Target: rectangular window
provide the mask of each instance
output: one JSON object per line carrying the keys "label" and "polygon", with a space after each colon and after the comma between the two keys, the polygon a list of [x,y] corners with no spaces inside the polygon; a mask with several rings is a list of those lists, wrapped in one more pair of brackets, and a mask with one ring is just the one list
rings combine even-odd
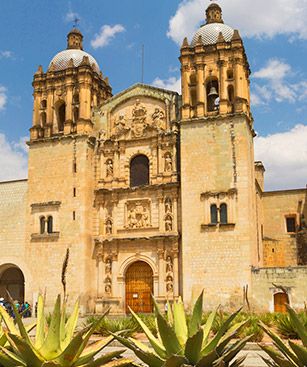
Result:
{"label": "rectangular window", "polygon": [[286,217],[286,229],[288,233],[292,233],[296,232],[296,218],[294,217]]}
{"label": "rectangular window", "polygon": [[76,213],[77,212],[73,211],[73,218],[74,222],[76,218]]}
{"label": "rectangular window", "polygon": [[73,188],[73,197],[76,197],[76,188]]}

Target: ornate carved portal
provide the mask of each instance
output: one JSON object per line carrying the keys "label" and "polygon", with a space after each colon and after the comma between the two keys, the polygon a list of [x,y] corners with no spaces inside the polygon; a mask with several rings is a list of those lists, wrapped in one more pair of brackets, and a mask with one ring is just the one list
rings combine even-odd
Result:
{"label": "ornate carved portal", "polygon": [[171,256],[169,255],[167,255],[166,260],[166,291],[168,296],[172,295],[174,290],[173,277],[174,277],[173,260]]}
{"label": "ornate carved portal", "polygon": [[150,202],[148,201],[138,201],[134,202],[128,202],[127,205],[127,219],[126,224],[127,222],[127,228],[135,229],[140,228],[147,228],[151,226],[150,211]]}

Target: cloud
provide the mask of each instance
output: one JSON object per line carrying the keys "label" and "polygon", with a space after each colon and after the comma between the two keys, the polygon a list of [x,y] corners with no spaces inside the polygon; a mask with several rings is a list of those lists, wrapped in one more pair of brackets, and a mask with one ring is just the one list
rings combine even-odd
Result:
{"label": "cloud", "polygon": [[180,95],[181,91],[181,80],[179,76],[178,80],[176,77],[171,77],[167,79],[161,79],[158,77],[153,80],[152,85],[156,87],[174,91],[179,93]]}
{"label": "cloud", "polygon": [[125,30],[124,26],[120,24],[117,24],[113,26],[107,25],[102,26],[99,33],[95,34],[95,38],[91,41],[91,45],[94,49],[101,48],[107,46],[110,42],[116,35],[117,34],[125,31]]}
{"label": "cloud", "polygon": [[0,111],[5,109],[5,108],[7,101],[7,91],[6,87],[5,87],[1,85],[0,86]]}
{"label": "cloud", "polygon": [[13,58],[13,52],[8,50],[2,50],[4,51],[0,51],[0,59],[9,59]]}
{"label": "cloud", "polygon": [[27,177],[27,158],[26,149],[24,145],[25,138],[21,138],[19,142],[9,142],[4,134],[0,134],[0,154],[1,158],[0,163],[0,181],[4,181],[25,178]]}
{"label": "cloud", "polygon": [[270,59],[264,67],[254,73],[252,77],[262,82],[262,86],[254,82],[251,95],[254,106],[266,104],[272,100],[279,102],[288,102],[293,103],[307,99],[307,81],[302,80],[296,83],[292,83],[289,79],[297,74],[292,69],[290,65],[279,59]]}
{"label": "cloud", "polygon": [[[256,0],[220,0],[219,2],[223,10],[223,15],[225,23],[239,30],[242,36],[262,38],[267,37],[271,38],[279,34],[283,34],[289,36],[289,41],[293,41],[296,38],[307,39],[307,24],[305,20],[307,16],[307,8],[306,1],[298,0]],[[179,5],[175,14],[169,21],[169,27],[167,35],[180,46],[185,36],[191,40],[194,33],[201,23],[204,23],[205,2],[202,0],[183,0]]]}
{"label": "cloud", "polygon": [[307,181],[307,143],[307,125],[299,124],[288,131],[269,135],[265,137],[259,136],[255,138],[255,159],[263,162],[266,169],[265,176],[265,184],[266,190],[286,189],[297,188],[302,188],[306,187]]}

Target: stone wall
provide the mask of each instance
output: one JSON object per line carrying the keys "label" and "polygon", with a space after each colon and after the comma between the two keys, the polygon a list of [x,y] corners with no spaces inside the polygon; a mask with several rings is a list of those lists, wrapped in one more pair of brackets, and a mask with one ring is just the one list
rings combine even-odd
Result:
{"label": "stone wall", "polygon": [[299,309],[303,309],[307,300],[307,289],[306,285],[307,273],[307,267],[296,267],[282,268],[278,267],[274,268],[256,268],[252,270],[252,286],[251,303],[254,309],[260,311],[267,311],[274,312],[274,304],[273,297],[275,292],[278,291],[273,284],[280,285],[288,290],[290,305],[295,308]]}

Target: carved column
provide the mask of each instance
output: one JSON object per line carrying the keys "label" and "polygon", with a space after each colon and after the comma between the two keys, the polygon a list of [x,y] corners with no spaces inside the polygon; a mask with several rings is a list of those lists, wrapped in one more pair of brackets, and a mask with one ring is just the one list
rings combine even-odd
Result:
{"label": "carved column", "polygon": [[235,79],[235,97],[242,97],[242,81],[241,79],[243,75],[243,73],[240,59],[235,59],[234,75]]}
{"label": "carved column", "polygon": [[201,63],[200,65],[197,65],[197,111],[197,116],[200,117],[204,115],[205,92],[204,87],[204,67]]}
{"label": "carved column", "polygon": [[97,297],[99,298],[103,297],[104,291],[104,265],[102,252],[100,252],[97,256]]}
{"label": "carved column", "polygon": [[159,277],[158,296],[163,296],[165,293],[165,275],[164,256],[164,251],[161,247],[159,250],[158,248],[158,267]]}
{"label": "carved column", "polygon": [[174,284],[173,282],[174,288],[174,295],[176,298],[179,294],[179,273],[178,256],[178,250],[174,250],[176,251],[173,251],[173,260],[174,278]]}
{"label": "carved column", "polygon": [[113,297],[117,297],[119,293],[118,285],[117,281],[118,271],[118,255],[113,253],[111,257],[112,259],[112,295]]}

